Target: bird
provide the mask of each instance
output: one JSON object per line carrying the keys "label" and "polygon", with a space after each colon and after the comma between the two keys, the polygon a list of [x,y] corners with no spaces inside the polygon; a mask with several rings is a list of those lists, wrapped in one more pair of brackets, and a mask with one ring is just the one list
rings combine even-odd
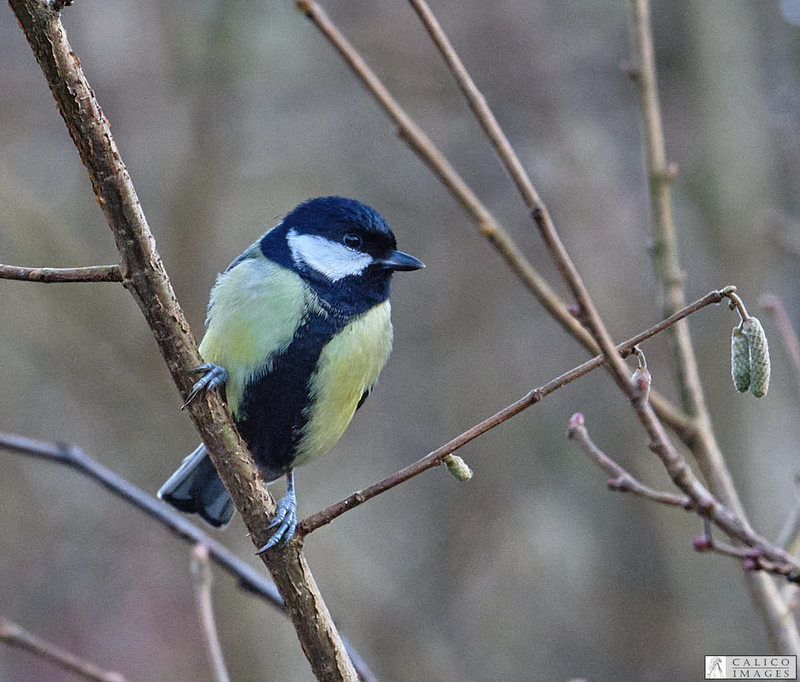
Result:
{"label": "bird", "polygon": [[[329,195],[308,200],[294,208],[219,274],[210,294],[204,336],[198,350],[205,363],[194,370],[202,375],[190,392],[183,407],[209,390],[221,390],[236,424],[267,483],[285,476],[288,484],[270,526],[276,530],[258,553],[289,543],[298,522],[294,469],[323,455],[335,445],[371,391],[390,354],[393,340],[389,286],[394,272],[424,269],[422,261],[397,249],[395,235],[377,210],[355,199]],[[228,524],[235,508],[204,447],[201,443],[158,490],[158,497],[182,512],[195,513],[216,528]]]}

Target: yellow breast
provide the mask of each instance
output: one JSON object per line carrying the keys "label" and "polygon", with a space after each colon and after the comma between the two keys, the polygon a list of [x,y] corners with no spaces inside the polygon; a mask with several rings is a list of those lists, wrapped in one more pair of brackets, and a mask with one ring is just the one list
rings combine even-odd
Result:
{"label": "yellow breast", "polygon": [[308,419],[299,444],[295,466],[302,465],[325,453],[336,444],[351,421],[362,395],[372,387],[388,358],[392,348],[393,332],[390,316],[391,310],[389,301],[385,301],[349,322],[322,350],[317,368],[310,382],[310,403]]}
{"label": "yellow breast", "polygon": [[243,261],[230,270],[220,275],[212,291],[206,333],[199,349],[204,360],[224,367],[228,374],[226,389],[227,404],[236,418],[245,387],[259,374],[269,372],[274,358],[286,350],[308,311],[317,309],[316,298],[295,273],[263,258],[251,258]]}

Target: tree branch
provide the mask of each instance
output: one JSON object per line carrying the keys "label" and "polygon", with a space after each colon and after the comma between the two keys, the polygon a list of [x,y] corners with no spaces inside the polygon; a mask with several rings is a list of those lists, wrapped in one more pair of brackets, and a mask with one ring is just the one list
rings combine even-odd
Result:
{"label": "tree branch", "polygon": [[[716,540],[712,536],[710,524],[706,518],[704,535],[696,537],[693,542],[694,549],[699,552],[711,552],[739,559],[744,570],[750,572],[760,572],[769,573],[786,578],[787,582],[785,586],[789,591],[795,591],[800,583],[800,576],[794,568],[781,563],[766,560],[758,547],[751,548],[736,546]],[[791,608],[787,603],[785,617],[789,617]]]}
{"label": "tree branch", "polygon": [[580,276],[552,222],[550,215],[484,98],[478,89],[424,0],[410,0],[434,42],[445,59],[469,105],[515,184],[531,214],[555,265],[580,307],[580,317],[606,358],[609,370],[622,389],[628,393],[628,374],[623,362],[615,350],[610,336],[605,328],[586,288]]}
{"label": "tree branch", "polygon": [[[441,464],[445,458],[471,441],[537,403],[553,392],[604,364],[605,358],[599,355],[552,380],[546,384],[532,391],[494,415],[486,419],[402,470],[304,519],[298,526],[298,533],[304,536],[329,523],[346,512],[414,477],[425,471]],[[712,291],[683,310],[618,346],[616,350],[622,358],[627,357],[634,347],[691,314],[710,304],[718,303],[735,292],[735,287],[729,286],[721,290]]]}
{"label": "tree branch", "polygon": [[52,268],[44,267],[40,268],[16,266],[0,264],[0,279],[4,279],[45,283],[96,282],[122,282],[122,275],[119,265],[94,266],[70,268]]}
{"label": "tree branch", "polygon": [[512,179],[530,212],[550,253],[553,262],[581,308],[580,317],[588,328],[592,336],[608,360],[609,370],[623,389],[628,382],[628,372],[615,350],[610,336],[605,329],[583,282],[554,226],[550,215],[488,105],[485,98],[478,89],[435,18],[425,0],[410,0],[434,42],[446,61],[469,105]]}
{"label": "tree branch", "polygon": [[78,446],[43,442],[12,434],[0,433],[0,449],[34,457],[66,466],[88,477],[164,526],[180,539],[193,544],[201,544],[207,547],[212,560],[238,580],[240,587],[262,598],[274,607],[284,610],[283,602],[275,586],[264,576],[198,527],[192,524],[186,517],[120,476],[104,467],[88,455]]}
{"label": "tree branch", "polygon": [[485,98],[476,85],[429,6],[426,0],[410,0],[411,5],[417,13],[429,35],[445,61],[475,116],[529,210],[533,211],[543,206],[542,202],[522,164],[500,126]]}
{"label": "tree branch", "polygon": [[[121,159],[107,121],[72,49],[58,15],[42,0],[10,0],[10,4],[42,69],[72,138],[88,171],[99,204],[114,235],[121,258],[123,281],[144,314],[172,376],[182,395],[186,397],[191,385],[189,369],[202,363],[195,343],[166,273],[128,172]],[[315,675],[321,680],[356,680],[357,676],[302,553],[299,540],[282,551],[265,552],[262,557],[277,585]],[[275,506],[261,475],[233,424],[228,411],[217,395],[209,395],[191,405],[190,413],[212,460],[246,525],[256,546],[264,546],[271,533],[268,524]]]}
{"label": "tree branch", "polygon": [[125,682],[125,678],[118,672],[105,671],[92,663],[86,661],[30,633],[17,624],[5,618],[0,615],[0,640],[10,646],[28,651],[39,657],[49,661],[60,668],[71,672],[85,679],[95,682]]}

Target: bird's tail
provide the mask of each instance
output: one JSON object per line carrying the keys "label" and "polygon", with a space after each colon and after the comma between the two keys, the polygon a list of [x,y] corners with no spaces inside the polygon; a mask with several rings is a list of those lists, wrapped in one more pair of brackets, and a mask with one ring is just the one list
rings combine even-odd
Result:
{"label": "bird's tail", "polygon": [[229,522],[235,510],[229,494],[224,486],[207,454],[205,446],[201,443],[190,455],[185,458],[181,465],[162,486],[157,494],[159,498],[181,511],[200,515],[206,521],[217,528],[223,526]]}

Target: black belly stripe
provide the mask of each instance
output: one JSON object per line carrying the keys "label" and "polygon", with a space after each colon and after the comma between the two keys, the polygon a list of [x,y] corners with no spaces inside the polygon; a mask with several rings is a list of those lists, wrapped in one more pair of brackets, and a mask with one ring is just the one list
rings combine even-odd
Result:
{"label": "black belly stripe", "polygon": [[237,426],[267,481],[274,480],[291,470],[296,448],[302,429],[307,423],[308,415],[305,409],[309,402],[309,383],[322,350],[329,340],[349,322],[350,318],[331,314],[324,316],[314,313],[298,330],[286,351],[274,359],[272,370],[246,386],[240,406]]}

